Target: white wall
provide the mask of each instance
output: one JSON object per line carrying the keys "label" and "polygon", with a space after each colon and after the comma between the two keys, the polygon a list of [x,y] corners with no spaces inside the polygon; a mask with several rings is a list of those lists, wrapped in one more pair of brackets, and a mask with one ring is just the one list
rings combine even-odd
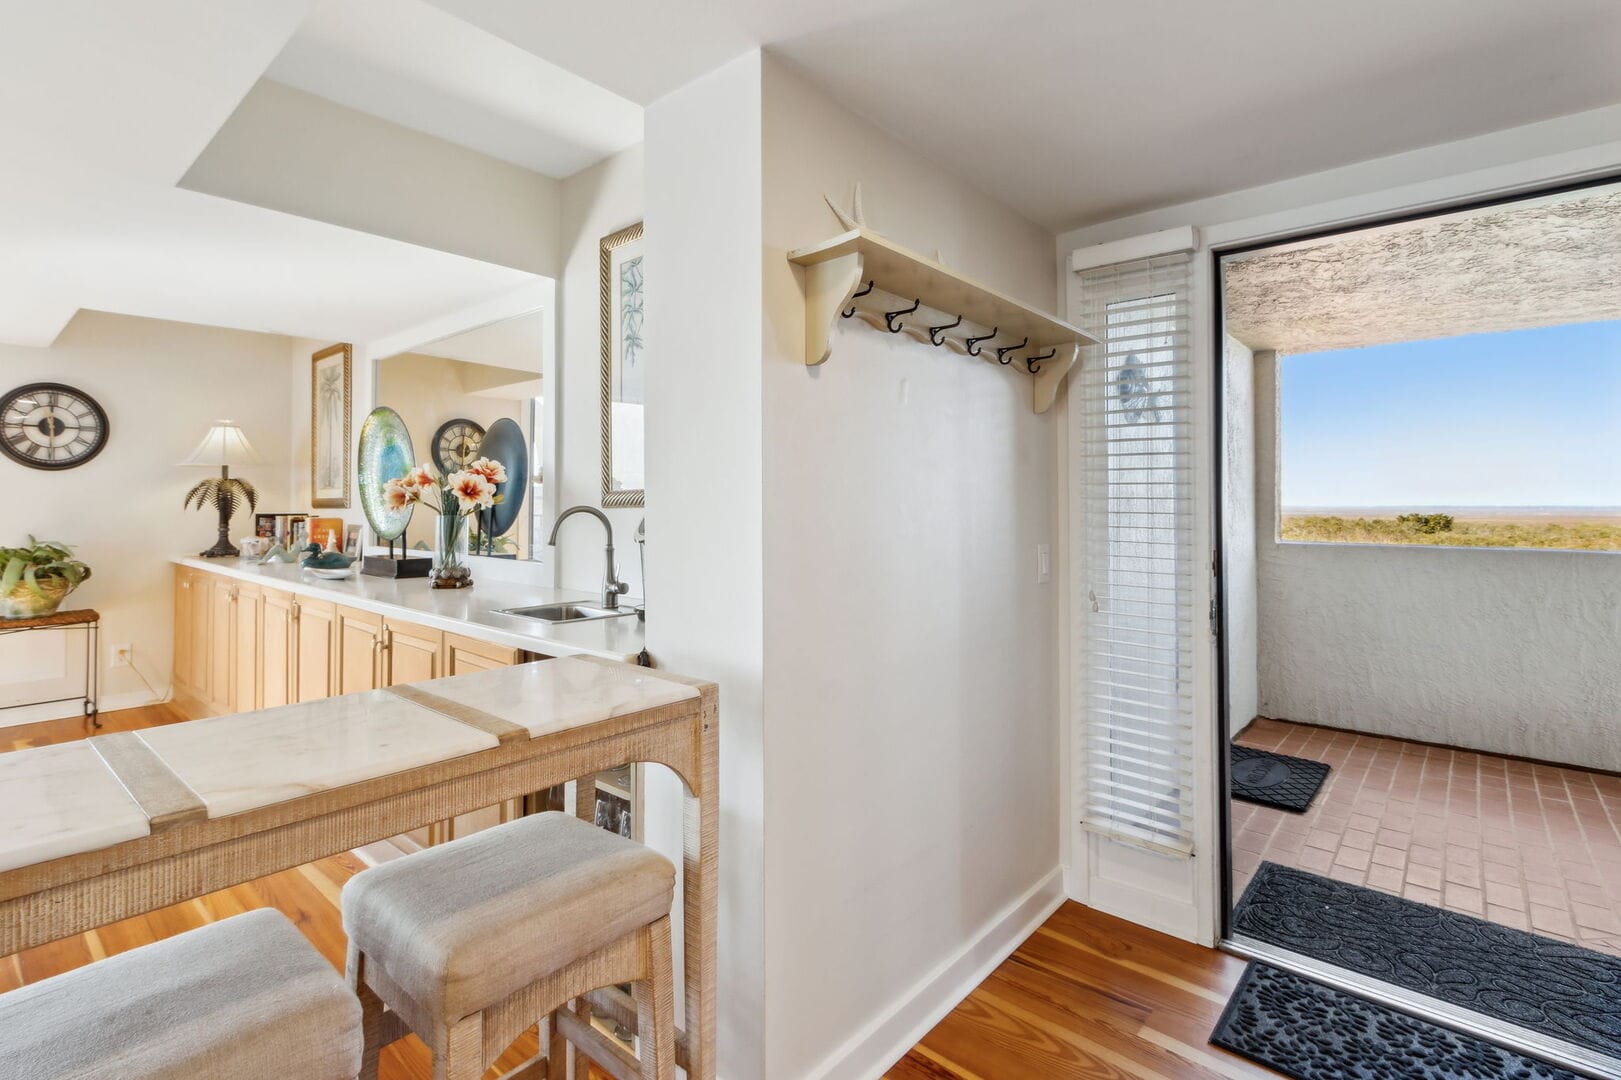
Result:
{"label": "white wall", "polygon": [[[103,708],[124,708],[162,698],[170,688],[172,648],[172,557],[199,551],[214,543],[217,520],[212,511],[182,510],[184,493],[214,470],[177,467],[217,418],[239,422],[266,464],[232,471],[257,487],[262,509],[286,503],[291,403],[286,392],[288,338],[82,310],[50,348],[0,346],[0,371],[5,390],[32,381],[67,382],[94,397],[108,413],[110,440],[103,452],[85,466],[60,472],[35,471],[0,458],[7,510],[0,517],[0,544],[21,544],[29,533],[69,543],[93,569],[93,578],[67,601],[66,607],[95,607],[102,615],[102,667],[116,644],[132,644],[135,669],[104,672]],[[82,666],[79,637],[64,644],[63,635],[29,634],[0,640],[0,702],[48,695],[12,685],[20,674],[62,670],[76,686]],[[252,533],[252,519],[243,511],[233,520],[232,540]],[[40,710],[0,713],[0,724],[43,718]],[[48,715],[70,715],[75,709],[57,705]]]}
{"label": "white wall", "polygon": [[[730,1080],[765,1077],[766,997],[764,842],[765,747],[762,720],[763,629],[761,360],[761,122],[760,53],[750,52],[651,104],[645,114],[647,337],[652,356],[647,382],[648,576],[653,585],[647,621],[647,645],[664,667],[715,680],[720,686],[721,877],[719,963],[719,1073]],[[664,846],[670,825],[665,794],[649,791],[649,840]]]}
{"label": "white wall", "polygon": [[765,296],[764,428],[766,817],[768,1077],[876,1076],[975,982],[981,966],[1008,937],[1015,942],[1059,897],[1053,585],[1035,583],[1035,545],[1054,542],[1055,416],[1033,414],[1028,375],[845,321],[824,366],[806,368],[803,288],[785,254],[840,231],[821,195],[846,203],[858,179],[871,226],[916,251],[941,250],[948,265],[1045,310],[1054,307],[1050,235],[859,118],[768,54],[764,70]]}
{"label": "white wall", "polygon": [[1273,353],[1256,353],[1259,592],[1259,707],[1261,715],[1584,766],[1621,771],[1621,607],[1621,555],[1610,553],[1336,544],[1281,543],[1277,540],[1278,486],[1277,363]]}
{"label": "white wall", "polygon": [[1251,351],[1230,334],[1223,338],[1223,438],[1222,517],[1225,533],[1223,556],[1226,614],[1226,664],[1229,735],[1241,730],[1256,717],[1258,708],[1258,631],[1256,498],[1257,490],[1255,403],[1255,364]]}
{"label": "white wall", "polygon": [[343,106],[271,80],[259,80],[180,182],[182,187],[551,277],[559,272],[559,181]]}
{"label": "white wall", "polygon": [[[599,241],[607,235],[642,219],[644,151],[637,145],[561,182],[561,216],[560,341],[557,413],[561,420],[558,510],[580,503],[601,508],[599,274]],[[593,521],[575,520],[565,526],[557,541],[558,587],[592,591],[600,588],[604,571],[602,530]],[[630,582],[632,596],[646,596],[634,534],[645,508],[606,508],[614,527],[622,580]],[[649,548],[658,542],[649,532]]]}

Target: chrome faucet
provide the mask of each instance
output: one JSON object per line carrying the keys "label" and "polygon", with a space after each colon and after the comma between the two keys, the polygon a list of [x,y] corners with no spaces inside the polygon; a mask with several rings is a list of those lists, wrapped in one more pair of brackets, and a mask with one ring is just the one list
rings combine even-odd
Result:
{"label": "chrome faucet", "polygon": [[618,597],[629,592],[629,584],[618,579],[612,525],[606,515],[596,508],[588,505],[577,505],[562,512],[555,522],[548,541],[548,546],[555,546],[560,528],[567,519],[575,514],[584,513],[595,516],[604,527],[607,540],[605,550],[605,570],[601,596],[601,606],[610,610],[618,610]]}

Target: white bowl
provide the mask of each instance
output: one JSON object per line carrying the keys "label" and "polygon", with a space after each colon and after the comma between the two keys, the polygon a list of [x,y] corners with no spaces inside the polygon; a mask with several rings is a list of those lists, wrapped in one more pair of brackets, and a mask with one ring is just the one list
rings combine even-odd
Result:
{"label": "white bowl", "polygon": [[303,568],[309,573],[320,578],[330,580],[340,580],[352,577],[355,571],[353,566],[340,569],[328,569],[309,567]]}

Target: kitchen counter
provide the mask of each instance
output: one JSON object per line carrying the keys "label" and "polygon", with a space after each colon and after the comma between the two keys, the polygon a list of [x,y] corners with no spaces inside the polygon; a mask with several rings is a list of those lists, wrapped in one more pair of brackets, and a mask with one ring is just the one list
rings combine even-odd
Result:
{"label": "kitchen counter", "polygon": [[296,564],[259,564],[235,558],[207,559],[189,556],[174,558],[176,564],[388,616],[392,615],[424,626],[548,656],[590,655],[637,664],[644,651],[644,623],[633,614],[615,618],[551,624],[500,613],[498,609],[564,602],[599,602],[595,594],[483,579],[466,589],[434,590],[425,578],[395,579],[359,574],[347,580],[325,580],[306,573]]}

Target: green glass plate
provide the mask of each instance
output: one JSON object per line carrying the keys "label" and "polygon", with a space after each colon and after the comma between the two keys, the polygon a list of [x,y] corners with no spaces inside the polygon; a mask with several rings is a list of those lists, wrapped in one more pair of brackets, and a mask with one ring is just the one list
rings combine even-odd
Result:
{"label": "green glass plate", "polygon": [[367,416],[361,428],[358,450],[358,485],[362,509],[378,541],[387,542],[396,539],[405,531],[414,511],[414,504],[398,509],[390,509],[384,501],[384,487],[387,481],[405,476],[415,463],[412,443],[404,421],[396,411],[387,407],[378,407]]}

